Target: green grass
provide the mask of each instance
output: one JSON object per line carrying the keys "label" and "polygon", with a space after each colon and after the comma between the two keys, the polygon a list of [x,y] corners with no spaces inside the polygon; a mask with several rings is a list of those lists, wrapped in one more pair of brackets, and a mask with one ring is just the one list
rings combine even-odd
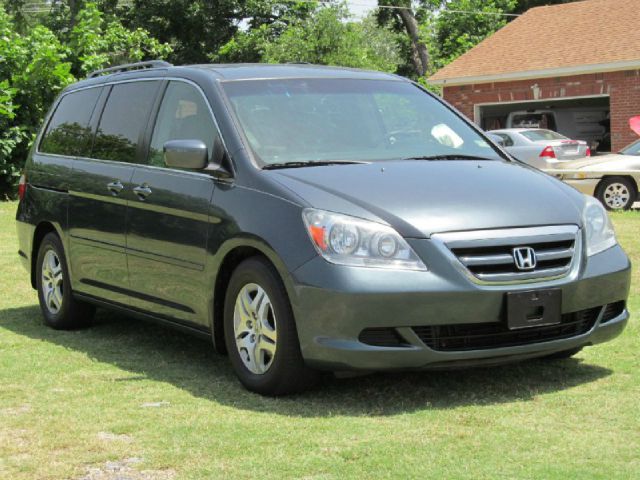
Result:
{"label": "green grass", "polygon": [[[536,361],[496,368],[437,373],[380,374],[352,379],[328,380],[316,391],[283,399],[264,398],[244,391],[235,379],[225,358],[214,354],[208,342],[101,310],[94,328],[72,332],[53,331],[42,326],[36,297],[18,260],[14,223],[15,203],[1,203],[0,212],[0,479],[81,478],[93,467],[107,478],[117,478],[107,464],[137,458],[128,465],[127,478],[294,478],[317,479],[368,478],[581,478],[640,478],[640,365],[638,353],[640,300],[640,275],[635,269],[630,307],[634,316],[623,336],[610,343],[586,349],[574,359],[554,362]],[[620,240],[637,265],[640,261],[640,211],[613,215]]]}

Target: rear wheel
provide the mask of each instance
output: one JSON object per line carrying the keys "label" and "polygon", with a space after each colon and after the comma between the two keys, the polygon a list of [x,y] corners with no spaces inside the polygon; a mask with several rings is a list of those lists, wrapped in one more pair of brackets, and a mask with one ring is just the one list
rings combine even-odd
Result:
{"label": "rear wheel", "polygon": [[62,244],[58,236],[53,233],[49,233],[43,239],[39,247],[36,265],[36,283],[39,301],[45,324],[55,329],[74,329],[90,325],[95,310],[93,306],[77,300],[73,296],[71,291],[67,266]]}
{"label": "rear wheel", "polygon": [[630,179],[623,177],[609,177],[601,181],[598,187],[597,193],[597,197],[607,210],[629,210],[637,198],[637,192],[636,187]]}
{"label": "rear wheel", "polygon": [[318,374],[306,366],[301,354],[295,323],[287,295],[278,274],[268,262],[257,257],[243,261],[236,269],[231,277],[225,298],[224,319],[225,342],[233,368],[241,383],[249,390],[266,395],[281,395],[301,391],[312,386]]}

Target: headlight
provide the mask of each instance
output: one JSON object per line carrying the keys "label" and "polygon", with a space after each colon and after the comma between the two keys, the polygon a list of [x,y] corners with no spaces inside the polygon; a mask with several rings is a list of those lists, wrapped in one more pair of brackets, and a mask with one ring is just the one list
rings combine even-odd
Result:
{"label": "headlight", "polygon": [[304,209],[303,218],[308,232],[313,244],[320,254],[329,262],[342,265],[426,271],[426,267],[407,243],[395,230],[388,226],[345,215],[314,209]]}
{"label": "headlight", "polygon": [[613,246],[617,243],[613,226],[606,211],[599,201],[594,198],[589,196],[585,196],[586,200],[585,206],[583,212],[583,221],[586,233],[587,255],[591,256],[607,249]]}

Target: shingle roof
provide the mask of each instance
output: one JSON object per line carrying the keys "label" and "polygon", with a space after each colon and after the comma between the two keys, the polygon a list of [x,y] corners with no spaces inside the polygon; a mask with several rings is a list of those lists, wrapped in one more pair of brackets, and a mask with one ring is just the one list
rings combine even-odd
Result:
{"label": "shingle roof", "polygon": [[459,84],[550,76],[557,76],[600,71],[640,68],[640,0],[586,0],[572,3],[532,8],[463,55],[434,74],[429,80],[433,83]]}

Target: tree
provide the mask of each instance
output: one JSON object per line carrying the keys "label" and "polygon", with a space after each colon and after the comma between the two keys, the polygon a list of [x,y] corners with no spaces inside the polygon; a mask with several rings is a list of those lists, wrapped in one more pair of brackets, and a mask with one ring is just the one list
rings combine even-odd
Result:
{"label": "tree", "polygon": [[49,105],[57,93],[72,80],[65,50],[53,33],[43,26],[38,26],[23,34],[19,33],[13,20],[4,10],[0,8],[0,38],[7,41],[0,42],[0,88],[0,197],[9,195],[19,176],[20,166],[24,161],[31,140]]}
{"label": "tree", "polygon": [[408,38],[408,44],[410,55],[410,61],[413,68],[413,75],[417,77],[423,77],[429,69],[429,53],[425,39],[420,28],[420,19],[414,11],[411,0],[384,0],[378,4],[397,8],[383,8],[379,10],[378,20],[381,25],[386,25],[391,24],[396,31],[404,31]]}
{"label": "tree", "polygon": [[41,24],[31,26],[28,22],[19,27],[13,17],[0,7],[0,108],[0,197],[11,195],[30,146],[49,106],[64,87],[76,80],[76,76],[84,76],[89,71],[116,63],[166,56],[170,53],[170,47],[150,37],[148,33],[140,29],[128,30],[117,20],[105,18],[95,4],[88,3],[78,12],[76,27],[61,37],[69,39],[69,43],[63,43],[53,31]]}
{"label": "tree", "polygon": [[207,62],[210,55],[218,51],[220,47],[229,41],[238,30],[238,22],[243,13],[242,2],[238,0],[134,0],[130,7],[123,11],[125,26],[134,29],[141,28],[149,32],[150,36],[164,43],[171,44],[173,51],[168,60],[178,64],[200,63]]}
{"label": "tree", "polygon": [[473,47],[505,25],[508,17],[502,14],[510,12],[516,4],[516,0],[451,0],[440,2],[431,1],[432,7],[438,10],[434,21],[433,42],[433,69],[438,69],[449,63]]}
{"label": "tree", "polygon": [[[515,6],[512,10],[513,13],[520,14],[525,12],[531,8],[539,6],[548,5],[571,3],[579,0],[517,0]],[[512,19],[516,17],[511,17]]]}
{"label": "tree", "polygon": [[150,36],[149,32],[139,28],[132,30],[126,29],[118,19],[105,20],[104,16],[98,9],[96,4],[90,3],[77,14],[76,24],[73,28],[69,37],[69,45],[74,54],[73,62],[74,72],[80,75],[85,75],[89,72],[109,66],[139,61],[145,59],[165,58],[171,54],[171,47]]}
{"label": "tree", "polygon": [[419,80],[450,62],[504,25],[507,17],[502,14],[512,11],[516,4],[516,0],[421,0],[417,1],[403,0],[381,0],[379,4],[398,8],[380,8],[378,12],[378,22],[383,25],[390,25],[397,31],[402,31],[405,35],[404,49],[407,60],[404,67],[400,66],[400,72],[409,74]]}
{"label": "tree", "polygon": [[368,18],[361,22],[350,21],[348,8],[341,4],[325,7],[319,7],[301,19],[288,17],[281,19],[283,26],[280,22],[264,23],[255,28],[238,32],[233,39],[221,48],[215,59],[225,61],[259,61],[271,63],[302,62],[363,68],[395,72],[400,61],[396,43],[396,35],[391,30],[378,27],[374,18]]}

